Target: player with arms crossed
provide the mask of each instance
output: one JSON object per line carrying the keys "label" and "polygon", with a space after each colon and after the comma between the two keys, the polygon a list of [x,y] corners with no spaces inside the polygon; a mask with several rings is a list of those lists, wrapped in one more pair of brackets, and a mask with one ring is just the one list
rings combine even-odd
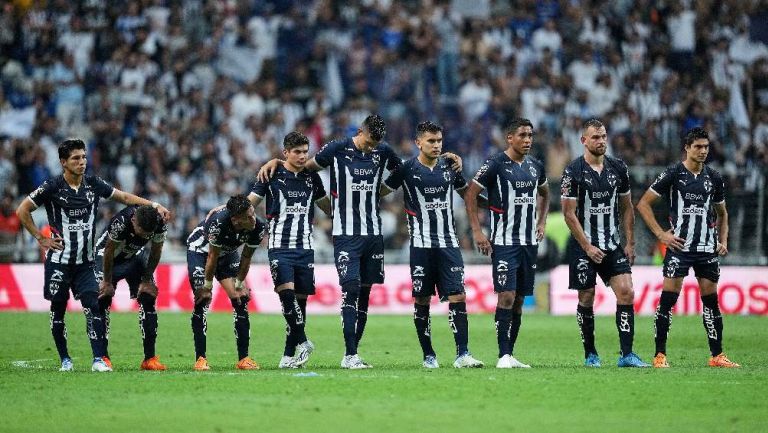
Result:
{"label": "player with arms crossed", "polygon": [[[495,317],[499,356],[496,368],[531,368],[512,356],[520,328],[524,298],[533,294],[538,244],[543,239],[549,203],[549,190],[543,164],[529,155],[533,140],[533,125],[528,119],[515,118],[505,128],[507,149],[490,157],[478,171],[465,196],[466,208],[474,239],[478,249],[484,255],[491,254],[494,289],[498,296]],[[491,222],[491,240],[484,234],[480,225],[477,209],[477,197],[482,189],[487,189]]]}
{"label": "player with arms crossed", "polygon": [[[655,318],[655,355],[653,366],[659,368],[669,368],[666,356],[666,342],[671,323],[671,311],[679,296],[684,278],[692,266],[699,284],[703,309],[703,321],[711,354],[709,365],[713,367],[740,367],[723,353],[722,344],[723,321],[718,302],[717,287],[720,273],[718,256],[725,256],[728,252],[727,242],[729,227],[724,192],[724,184],[721,174],[705,164],[710,148],[709,136],[703,128],[693,128],[684,139],[685,160],[669,167],[659,175],[642,197],[637,206],[638,212],[654,234],[667,248],[663,268],[664,283]],[[671,228],[665,231],[658,223],[652,211],[652,205],[662,196],[668,196]]]}
{"label": "player with arms crossed", "polygon": [[428,121],[417,125],[416,144],[420,152],[418,156],[405,162],[391,173],[381,187],[382,196],[402,187],[404,191],[405,206],[410,234],[410,266],[413,285],[414,309],[414,322],[423,354],[423,367],[428,368],[440,368],[431,340],[430,300],[436,289],[441,302],[449,301],[449,323],[454,335],[456,346],[456,358],[453,365],[457,368],[482,367],[483,363],[472,356],[468,348],[468,325],[464,284],[464,266],[455,229],[453,210],[453,191],[463,196],[468,184],[462,175],[449,168],[450,162],[441,156],[443,140],[442,127]]}
{"label": "player with arms crossed", "polygon": [[[47,180],[19,205],[17,213],[22,224],[35,238],[43,249],[47,250],[44,266],[44,297],[51,302],[50,313],[51,332],[61,361],[61,371],[73,371],[73,364],[68,352],[66,327],[64,320],[70,289],[76,299],[80,300],[86,320],[86,326],[93,353],[92,371],[112,371],[106,352],[106,329],[103,317],[99,314],[98,295],[99,288],[94,267],[95,220],[98,214],[98,206],[101,198],[110,199],[128,205],[152,205],[167,219],[170,215],[167,209],[155,203],[115,188],[99,177],[85,174],[87,163],[85,143],[79,139],[67,139],[58,146],[58,153],[64,174]],[[49,224],[53,234],[51,238],[43,237],[35,225],[30,212],[41,206],[45,207]]]}
{"label": "player with arms crossed", "polygon": [[[139,323],[143,342],[144,358],[140,366],[141,370],[167,370],[156,355],[155,348],[158,327],[156,305],[158,291],[153,275],[160,260],[167,231],[167,226],[157,210],[150,205],[125,207],[112,218],[109,225],[96,244],[96,270],[99,283],[99,300],[100,314],[104,317],[106,330],[105,352],[109,358],[108,346],[110,331],[110,308],[117,283],[124,278],[128,284],[131,298],[137,300],[139,307]],[[151,243],[151,247],[147,249],[147,243]]]}
{"label": "player with arms crossed", "polygon": [[283,137],[283,155],[285,161],[268,182],[255,181],[247,198],[257,207],[264,199],[269,228],[268,255],[273,281],[282,306],[283,315],[286,321],[286,340],[284,353],[279,363],[279,368],[297,368],[305,365],[314,347],[305,334],[307,296],[315,294],[314,275],[314,252],[312,244],[312,228],[315,204],[326,213],[330,215],[330,200],[327,196],[319,174],[304,169],[307,161],[309,141],[305,135],[295,131]]}
{"label": "player with arms crossed", "polygon": [[[191,321],[194,340],[196,361],[193,369],[200,371],[210,370],[206,356],[207,313],[212,297],[213,278],[215,276],[230,299],[233,310],[235,335],[239,361],[236,365],[236,369],[251,370],[260,368],[258,364],[249,357],[250,325],[248,307],[250,292],[244,282],[249,270],[253,253],[262,241],[266,228],[265,224],[256,217],[254,208],[245,195],[239,193],[229,199],[225,207],[211,213],[192,231],[187,240],[187,260],[189,280],[194,294],[194,309]],[[241,255],[236,250],[243,244]]]}
{"label": "player with arms crossed", "polygon": [[[617,300],[615,320],[620,342],[620,356],[617,363],[618,367],[650,367],[632,351],[634,335],[634,295],[631,276],[631,266],[634,262],[634,214],[627,166],[622,160],[605,155],[607,147],[607,135],[605,127],[599,120],[591,119],[584,123],[581,139],[585,152],[566,167],[561,180],[561,200],[564,216],[571,233],[568,246],[569,276],[569,288],[578,291],[577,319],[580,329],[585,355],[585,367],[601,367],[601,362],[595,346],[594,327],[594,304],[596,277],[598,273],[604,283],[613,289]],[[620,244],[619,223],[623,227],[626,244],[623,251]]]}

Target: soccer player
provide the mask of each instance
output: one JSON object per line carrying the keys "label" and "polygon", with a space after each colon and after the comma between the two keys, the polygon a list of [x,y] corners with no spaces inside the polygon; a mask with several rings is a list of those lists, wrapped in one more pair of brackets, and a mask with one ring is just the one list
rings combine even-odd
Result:
{"label": "soccer player", "polygon": [[305,135],[295,131],[284,136],[283,147],[284,164],[277,169],[273,177],[267,182],[256,181],[251,188],[248,198],[254,206],[258,206],[266,197],[266,213],[269,227],[268,256],[273,281],[282,305],[283,315],[286,321],[286,340],[284,352],[278,368],[297,368],[305,365],[314,347],[305,334],[307,296],[315,294],[314,277],[314,252],[312,244],[312,225],[315,205],[330,215],[330,202],[319,175],[304,169],[307,161],[309,141]]}
{"label": "soccer player", "polygon": [[[565,220],[571,232],[568,248],[569,266],[569,288],[578,291],[577,321],[580,328],[585,355],[585,367],[601,367],[601,362],[595,346],[594,329],[594,298],[596,279],[598,273],[604,283],[612,288],[617,298],[617,307],[615,319],[619,335],[621,353],[617,363],[618,367],[649,367],[632,350],[634,334],[634,295],[631,276],[631,266],[634,261],[634,217],[627,165],[622,160],[605,155],[607,144],[606,128],[599,120],[590,119],[583,126],[581,140],[585,150],[584,155],[574,160],[566,167],[561,180],[561,201]],[[623,251],[620,244],[619,227],[620,222],[623,228],[626,243]]]}
{"label": "soccer player", "polygon": [[[533,143],[533,125],[528,119],[515,118],[505,128],[507,149],[490,157],[478,171],[465,196],[465,202],[474,240],[479,251],[485,255],[491,254],[494,289],[498,296],[495,317],[499,356],[496,368],[531,368],[513,357],[514,346],[520,330],[523,304],[526,296],[533,295],[538,242],[543,239],[549,202],[549,190],[543,164],[536,159],[528,155]],[[487,189],[491,222],[491,234],[490,239],[482,232],[477,211],[477,197],[482,189]]]}
{"label": "soccer player", "polygon": [[[333,237],[335,261],[342,293],[341,313],[345,346],[345,354],[341,362],[341,368],[352,369],[371,368],[370,364],[364,362],[358,354],[358,346],[365,329],[371,285],[384,282],[383,242],[379,212],[379,192],[385,167],[389,172],[400,166],[402,161],[384,140],[386,129],[385,121],[379,115],[368,115],[354,137],[329,142],[312,158],[305,164],[305,170],[316,171],[331,167],[331,198],[333,214]],[[263,165],[258,174],[258,179],[266,183],[278,166],[284,163],[280,160],[273,160]],[[455,160],[453,168],[460,171],[461,159],[454,155],[450,156]]]}
{"label": "soccer player", "polygon": [[[703,309],[703,323],[707,336],[711,355],[709,367],[740,367],[737,363],[730,361],[723,351],[722,344],[723,321],[718,302],[717,285],[719,278],[719,256],[725,256],[728,252],[727,242],[729,227],[724,192],[724,184],[720,173],[705,164],[710,148],[709,136],[705,130],[697,127],[692,129],[684,138],[685,161],[670,166],[660,174],[645,193],[637,205],[638,212],[654,234],[667,248],[663,268],[664,283],[655,318],[655,355],[653,366],[659,368],[669,368],[666,356],[666,341],[671,322],[671,311],[679,296],[684,278],[692,266],[699,284]],[[651,207],[662,196],[668,197],[671,229],[665,231],[656,220]]]}
{"label": "soccer player", "polygon": [[[99,312],[104,317],[106,330],[105,349],[108,358],[108,349],[110,325],[110,308],[117,283],[124,278],[128,284],[131,298],[137,299],[139,307],[139,323],[143,341],[144,359],[140,366],[142,370],[166,370],[155,353],[155,344],[157,336],[157,323],[156,300],[158,292],[153,275],[160,260],[167,231],[167,226],[157,210],[150,205],[125,207],[112,218],[108,227],[96,243],[96,275],[99,282]],[[151,247],[147,249],[146,244],[151,242]]]}
{"label": "soccer player", "polygon": [[[113,370],[106,355],[106,332],[104,318],[99,314],[98,295],[99,287],[94,270],[94,250],[95,224],[100,198],[106,198],[128,205],[152,205],[166,220],[170,215],[169,211],[158,204],[115,188],[99,177],[85,174],[87,163],[85,143],[79,139],[66,139],[59,145],[58,152],[63,174],[47,180],[21,203],[16,212],[25,228],[47,252],[45,260],[44,297],[51,302],[50,313],[51,332],[61,361],[60,371],[73,371],[73,364],[67,348],[67,334],[64,320],[70,289],[76,299],[80,300],[86,320],[86,326],[93,353],[92,371],[106,372]],[[30,212],[44,205],[53,237],[44,237],[35,225]]]}
{"label": "soccer player", "polygon": [[[193,333],[196,359],[194,369],[200,371],[210,370],[206,356],[207,313],[212,297],[213,278],[215,276],[230,299],[234,314],[234,328],[239,361],[236,365],[237,369],[247,370],[260,369],[259,365],[249,357],[250,323],[247,309],[250,298],[250,291],[244,283],[254,251],[262,241],[266,228],[265,224],[256,217],[254,208],[245,195],[239,194],[230,198],[225,207],[210,214],[198,224],[187,239],[187,254],[188,274],[195,302],[191,323]],[[244,245],[239,256],[236,249]]]}
{"label": "soccer player", "polygon": [[453,206],[453,192],[457,191],[463,198],[467,185],[465,178],[449,168],[450,162],[441,156],[443,140],[441,126],[428,121],[418,124],[415,143],[419,150],[419,155],[405,162],[391,173],[381,186],[381,194],[385,195],[402,187],[405,193],[404,199],[410,234],[410,267],[413,286],[414,308],[414,322],[423,354],[423,367],[428,368],[440,368],[431,340],[430,301],[436,290],[441,302],[449,301],[449,323],[454,335],[457,351],[453,366],[457,368],[482,367],[483,363],[472,356],[468,348],[468,325],[464,284],[464,266],[454,225]]}

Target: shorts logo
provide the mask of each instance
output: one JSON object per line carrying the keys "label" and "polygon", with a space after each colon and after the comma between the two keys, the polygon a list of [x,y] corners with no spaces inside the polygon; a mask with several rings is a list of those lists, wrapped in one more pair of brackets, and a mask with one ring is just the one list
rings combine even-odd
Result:
{"label": "shorts logo", "polygon": [[279,262],[278,258],[270,261],[270,270],[272,278],[274,282],[277,282],[278,270]]}
{"label": "shorts logo", "polygon": [[676,257],[672,257],[667,264],[665,268],[665,276],[670,277],[670,278],[675,276],[677,270],[680,264],[680,259]]}
{"label": "shorts logo", "polygon": [[618,258],[617,263],[623,263],[627,262],[627,258],[625,257],[623,257],[619,259]]}
{"label": "shorts logo", "polygon": [[64,275],[63,271],[55,270],[54,270],[52,275],[50,279],[51,282],[62,282],[64,281],[63,277]]}
{"label": "shorts logo", "polygon": [[342,278],[346,276],[348,270],[348,266],[347,264],[350,260],[348,252],[344,251],[340,251],[338,255],[337,262],[337,270],[339,274]]}
{"label": "shorts logo", "polygon": [[192,274],[193,278],[204,278],[204,268],[202,267],[196,266]]}
{"label": "shorts logo", "polygon": [[497,272],[507,272],[508,270],[508,263],[507,261],[499,260],[498,263],[497,268]]}
{"label": "shorts logo", "polygon": [[506,286],[507,278],[507,277],[506,273],[502,273],[497,276],[497,279],[499,286],[504,287]]}
{"label": "shorts logo", "polygon": [[588,269],[589,265],[589,261],[586,259],[581,258],[583,259],[578,259],[577,266],[576,264],[576,269],[580,271],[585,271]]}
{"label": "shorts logo", "polygon": [[233,262],[230,266],[230,268],[234,269],[238,269],[240,266],[240,261],[236,261],[238,262]]}
{"label": "shorts logo", "polygon": [[50,281],[48,286],[50,295],[54,297],[59,290],[59,283],[54,281]]}
{"label": "shorts logo", "polygon": [[384,256],[383,254],[375,254],[370,257],[374,260],[383,260]]}
{"label": "shorts logo", "polygon": [[423,280],[419,279],[414,279],[413,282],[413,291],[417,293],[421,292],[423,287]]}
{"label": "shorts logo", "polygon": [[412,274],[413,277],[424,277],[425,275],[424,267],[422,266],[414,266],[414,268]]}

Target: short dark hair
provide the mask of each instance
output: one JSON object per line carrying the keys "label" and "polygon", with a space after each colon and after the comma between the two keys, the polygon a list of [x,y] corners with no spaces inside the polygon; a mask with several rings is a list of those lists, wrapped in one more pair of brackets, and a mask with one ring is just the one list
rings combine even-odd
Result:
{"label": "short dark hair", "polygon": [[243,214],[248,211],[251,206],[251,204],[246,195],[242,194],[236,194],[238,195],[231,196],[226,205],[226,209],[229,211],[231,216],[239,216]]}
{"label": "short dark hair", "polygon": [[362,126],[366,128],[370,134],[371,138],[376,141],[381,141],[386,134],[386,123],[380,116],[376,114],[372,114],[365,118],[363,122]]}
{"label": "short dark hair", "polygon": [[514,134],[518,128],[523,127],[529,127],[533,128],[533,124],[529,119],[520,117],[515,117],[508,122],[505,128],[505,135]]}
{"label": "short dark hair", "polygon": [[300,132],[296,131],[292,131],[285,136],[283,142],[283,146],[285,150],[289,150],[305,145],[309,146],[309,139],[305,135]]}
{"label": "short dark hair", "polygon": [[86,145],[84,141],[80,139],[66,139],[59,145],[58,150],[59,158],[65,160],[69,158],[73,150],[77,150],[79,149],[86,150]]}
{"label": "short dark hair", "polygon": [[425,121],[417,124],[417,138],[425,134],[425,133],[429,133],[436,134],[442,132],[443,128],[439,125],[430,121]]}
{"label": "short dark hair", "polygon": [[600,120],[593,118],[588,120],[583,124],[582,130],[582,134],[586,133],[587,130],[591,127],[598,129],[604,127],[604,125]]}
{"label": "short dark hair", "polygon": [[162,218],[158,211],[151,205],[144,205],[137,208],[134,215],[140,228],[145,231],[150,232],[154,232],[160,224]]}
{"label": "short dark hair", "polygon": [[705,139],[709,140],[709,136],[707,132],[704,128],[699,127],[695,127],[688,131],[683,140],[684,147],[690,146],[695,140],[700,139]]}

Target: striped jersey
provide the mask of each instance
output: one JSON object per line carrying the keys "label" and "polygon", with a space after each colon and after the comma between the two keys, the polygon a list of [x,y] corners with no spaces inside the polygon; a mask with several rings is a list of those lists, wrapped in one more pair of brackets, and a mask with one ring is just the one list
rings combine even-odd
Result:
{"label": "striped jersey", "polygon": [[716,249],[716,238],[715,227],[716,215],[711,205],[725,202],[723,178],[720,173],[710,167],[705,165],[701,173],[695,175],[686,168],[684,164],[680,162],[665,169],[655,180],[649,189],[658,195],[668,197],[670,206],[670,222],[675,235],[686,240],[682,252],[701,252],[714,253]]}
{"label": "striped jersey", "polygon": [[312,249],[312,223],[314,215],[314,203],[327,195],[318,173],[305,171],[294,173],[280,165],[272,178],[266,183],[257,180],[252,186],[250,192],[265,200],[266,214],[269,227],[269,235],[268,248]]}
{"label": "striped jersey", "polygon": [[391,171],[401,165],[402,161],[386,143],[381,143],[369,153],[365,153],[356,148],[351,137],[327,143],[315,156],[315,161],[322,167],[331,167],[331,179],[330,189],[333,213],[333,235],[381,235],[381,219],[379,213],[380,196],[379,191],[382,180],[384,169]]}
{"label": "striped jersey", "polygon": [[450,162],[441,157],[433,169],[424,166],[416,157],[405,162],[401,166],[394,170],[384,182],[385,186],[394,191],[403,186],[405,205],[412,247],[425,248],[444,247],[458,247],[459,245],[455,229],[453,211],[454,191],[466,188],[467,183],[463,176],[451,169]]}
{"label": "striped jersey", "polygon": [[232,253],[244,244],[251,248],[257,248],[260,244],[265,234],[266,224],[257,217],[254,229],[242,231],[237,231],[232,223],[229,211],[225,207],[215,212],[209,217],[201,221],[192,232],[187,239],[188,250],[194,252],[207,254],[209,250],[209,244],[220,248],[222,254]]}
{"label": "striped jersey", "polygon": [[167,225],[158,214],[160,222],[156,229],[148,238],[144,238],[136,234],[132,220],[135,213],[139,206],[128,206],[113,216],[107,228],[96,243],[96,252],[97,256],[103,256],[107,241],[107,239],[111,239],[115,244],[114,263],[116,264],[128,261],[141,252],[141,251],[148,242],[156,243],[160,243],[164,242],[167,236]]}
{"label": "striped jersey", "polygon": [[536,229],[538,221],[537,206],[538,188],[545,185],[547,181],[543,165],[539,160],[526,155],[521,163],[514,162],[505,152],[499,152],[485,161],[472,180],[487,191],[491,221],[491,230],[490,241],[495,245],[507,246],[530,245],[537,245]]}
{"label": "striped jersey", "polygon": [[599,174],[588,164],[582,156],[571,162],[565,169],[561,179],[561,194],[563,199],[572,199],[578,202],[576,214],[590,244],[606,251],[612,251],[620,246],[618,196],[630,194],[630,186],[627,166],[622,160],[605,155],[603,169]]}
{"label": "striped jersey", "polygon": [[100,198],[110,198],[115,190],[111,185],[99,177],[87,175],[83,177],[80,187],[76,191],[65,180],[62,174],[46,181],[29,195],[29,199],[34,203],[36,207],[45,206],[49,224],[53,233],[60,235],[63,239],[64,250],[58,251],[49,248],[45,260],[56,263],[73,265],[94,262],[95,222]]}

